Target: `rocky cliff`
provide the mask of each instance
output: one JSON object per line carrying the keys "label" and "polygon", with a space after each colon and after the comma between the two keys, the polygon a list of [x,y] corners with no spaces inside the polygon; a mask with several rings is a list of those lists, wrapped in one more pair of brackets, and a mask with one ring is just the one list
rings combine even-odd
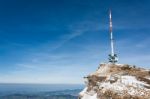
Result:
{"label": "rocky cliff", "polygon": [[79,99],[150,99],[150,70],[145,69],[141,68],[136,68],[138,67],[124,64],[113,64],[107,63],[109,64],[100,64],[99,68],[95,72],[91,74],[86,77],[84,77],[85,81],[86,87],[79,95]]}

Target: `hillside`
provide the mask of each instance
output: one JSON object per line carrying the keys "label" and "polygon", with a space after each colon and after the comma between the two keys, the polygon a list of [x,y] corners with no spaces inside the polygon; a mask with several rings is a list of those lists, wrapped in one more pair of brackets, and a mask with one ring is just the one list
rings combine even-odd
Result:
{"label": "hillside", "polygon": [[79,99],[150,99],[150,70],[145,69],[141,68],[136,68],[138,67],[124,64],[111,64],[107,63],[109,64],[100,64],[99,68],[95,72],[91,74],[86,77],[84,77],[85,81],[86,87],[79,95]]}

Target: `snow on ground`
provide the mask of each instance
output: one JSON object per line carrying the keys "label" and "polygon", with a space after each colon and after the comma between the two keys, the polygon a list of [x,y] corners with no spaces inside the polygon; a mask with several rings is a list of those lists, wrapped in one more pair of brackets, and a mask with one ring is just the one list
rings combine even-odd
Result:
{"label": "snow on ground", "polygon": [[144,85],[148,85],[146,83],[139,81],[134,77],[132,76],[122,76],[121,79],[121,81],[118,80],[118,81],[114,83],[106,82],[99,83],[99,88],[103,90],[112,90],[118,93],[120,92],[129,91],[127,92],[131,95],[143,95],[146,90],[144,87]]}
{"label": "snow on ground", "polygon": [[97,99],[97,94],[95,93],[94,95],[84,94],[85,95],[81,98],[84,99]]}
{"label": "snow on ground", "polygon": [[86,86],[83,90],[83,91],[80,92],[79,95],[82,96],[86,93],[87,89],[87,88]]}
{"label": "snow on ground", "polygon": [[150,80],[150,77],[148,77],[146,78]]}
{"label": "snow on ground", "polygon": [[[146,76],[142,76],[145,78],[150,80],[150,76],[149,76],[147,71],[144,69],[139,69],[141,68],[136,69],[135,67],[129,67],[128,69],[128,66],[121,64],[115,64],[116,67],[114,69],[114,65],[110,64],[101,64],[97,71],[93,73],[88,76],[90,78],[86,78],[85,80],[87,86],[79,95],[82,97],[79,99],[97,99],[97,96],[100,97],[99,95],[102,94],[102,95],[110,91],[117,95],[121,96],[123,95],[127,95],[143,97],[149,97],[147,98],[144,99],[150,99],[149,96],[150,96],[150,91],[149,86],[150,86],[147,82],[141,81],[138,79],[138,75],[132,75],[132,70],[138,70],[135,72],[138,72],[140,76],[141,73],[145,73]],[[123,69],[115,69],[120,67],[124,67],[128,72],[130,70],[131,72],[127,73],[124,73],[125,70]],[[116,70],[116,71],[110,72],[112,70]],[[117,70],[120,70],[119,73]],[[87,90],[88,88],[88,92]]]}
{"label": "snow on ground", "polygon": [[142,87],[143,89],[143,85],[149,85],[144,82],[140,81],[139,81],[133,76],[121,76],[122,83],[124,83],[126,85],[132,85],[133,86],[134,84],[134,87]]}
{"label": "snow on ground", "polygon": [[[85,89],[78,94],[83,98],[81,99],[97,99],[97,95],[94,91],[90,91],[92,92],[90,93],[87,92],[87,88],[88,87],[84,88]],[[91,95],[91,93],[92,93],[92,94]]]}

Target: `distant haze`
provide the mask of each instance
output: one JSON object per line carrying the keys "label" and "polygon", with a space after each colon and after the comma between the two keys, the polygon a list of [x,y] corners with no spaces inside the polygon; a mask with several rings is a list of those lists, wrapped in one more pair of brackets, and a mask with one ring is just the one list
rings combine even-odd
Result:
{"label": "distant haze", "polygon": [[75,85],[71,84],[73,85],[69,84],[71,85],[67,84],[0,84],[0,94],[3,93],[7,94],[11,94],[12,92],[12,94],[17,93],[30,93],[45,92],[55,91],[70,90],[81,89],[85,86],[77,84],[76,85],[74,84]]}

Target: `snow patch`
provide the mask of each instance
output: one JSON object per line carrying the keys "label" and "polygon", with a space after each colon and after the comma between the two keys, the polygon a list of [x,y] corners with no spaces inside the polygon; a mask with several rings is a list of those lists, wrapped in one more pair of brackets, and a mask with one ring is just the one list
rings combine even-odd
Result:
{"label": "snow patch", "polygon": [[[150,81],[150,76],[149,76],[147,71],[145,69],[137,68],[133,66],[131,68],[131,65],[115,64],[111,64],[107,63],[109,64],[101,64],[97,71],[87,76],[87,77],[85,80],[85,82],[87,86],[79,95],[81,96],[80,99],[99,99],[104,96],[104,97],[108,95],[123,96],[123,97],[126,96],[130,95],[134,97],[134,96],[141,97],[141,96],[145,98],[146,96],[146,99],[150,99],[150,84],[146,81],[149,79]],[[139,76],[142,72],[144,74],[143,78],[146,78],[147,80],[142,80],[139,77]],[[123,66],[123,70],[122,68]],[[113,72],[110,72],[111,71]]]}
{"label": "snow patch", "polygon": [[86,93],[87,89],[87,88],[86,86],[83,90],[83,91],[80,92],[79,95],[82,96]]}
{"label": "snow patch", "polygon": [[134,84],[134,87],[143,87],[143,85],[148,85],[146,83],[139,81],[133,76],[121,76],[122,83],[124,83],[126,85],[132,85],[133,86]]}
{"label": "snow patch", "polygon": [[84,94],[85,95],[81,98],[84,99],[97,99],[97,94],[95,93],[94,95]]}
{"label": "snow patch", "polygon": [[[118,93],[121,92],[126,91],[131,95],[143,95],[144,94],[142,90],[145,90],[146,92],[146,89],[144,89],[144,85],[148,85],[146,83],[138,81],[135,77],[131,76],[122,76],[121,79],[121,81],[118,81],[114,83],[106,82],[99,83],[99,88],[103,90],[113,90],[113,91]],[[141,89],[141,92],[138,90],[135,89],[137,88]]]}

